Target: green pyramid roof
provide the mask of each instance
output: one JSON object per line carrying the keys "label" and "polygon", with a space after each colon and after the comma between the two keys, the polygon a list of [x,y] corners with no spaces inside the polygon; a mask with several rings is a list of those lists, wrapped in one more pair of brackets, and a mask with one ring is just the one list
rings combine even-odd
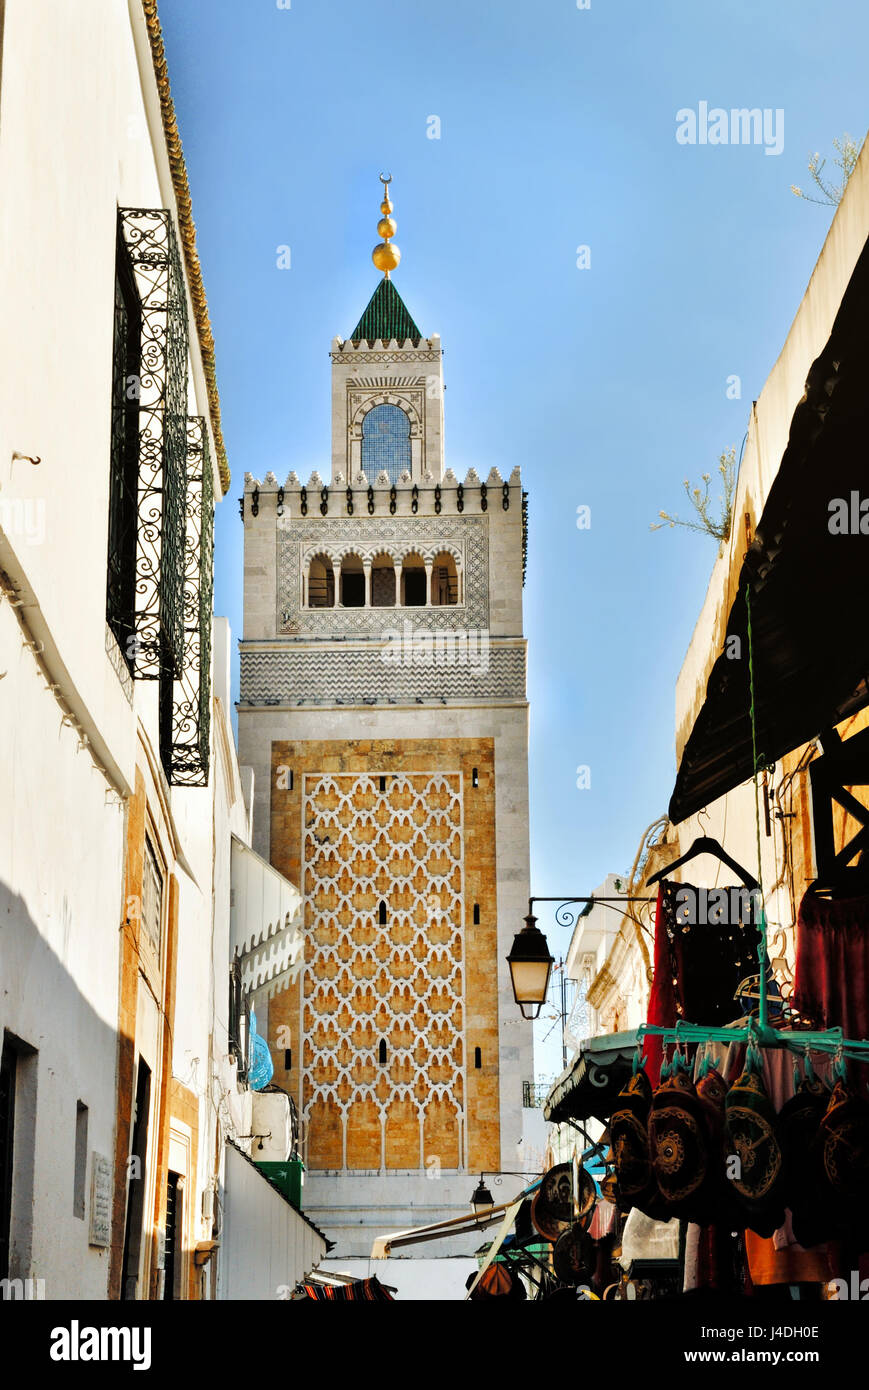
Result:
{"label": "green pyramid roof", "polygon": [[407,339],[420,340],[423,335],[411,317],[392,281],[384,277],[379,283],[351,337],[351,341],[380,339],[386,341],[393,339],[400,341]]}

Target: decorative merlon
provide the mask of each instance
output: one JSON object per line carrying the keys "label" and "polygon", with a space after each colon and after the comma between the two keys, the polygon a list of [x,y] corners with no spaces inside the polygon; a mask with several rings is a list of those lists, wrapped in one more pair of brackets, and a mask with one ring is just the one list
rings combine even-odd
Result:
{"label": "decorative merlon", "polygon": [[394,351],[429,352],[440,354],[440,335],[433,335],[430,337],[417,340],[412,338],[383,340],[379,338],[370,343],[367,339],[355,340],[343,340],[337,337],[332,340],[331,352],[334,358],[352,354],[364,354]]}
{"label": "decorative merlon", "polygon": [[[355,473],[350,484],[342,472],[338,472],[327,482],[316,468],[311,474],[307,483],[303,484],[295,470],[290,471],[283,486],[285,491],[299,491],[303,486],[310,490],[344,491],[348,485],[357,490],[372,487],[378,490],[390,489],[393,485],[386,470],[381,470],[372,483],[362,469]],[[415,486],[420,493],[433,492],[436,486],[447,492],[460,486],[466,489],[480,489],[483,484],[478,472],[472,466],[461,481],[451,468],[447,468],[439,484],[430,470],[426,470],[421,483],[415,483],[409,471],[403,470],[395,485],[399,492],[408,494]],[[245,491],[276,492],[281,486],[274,472],[269,470],[262,481],[249,471],[245,473]],[[498,469],[493,466],[484,482],[487,488],[503,487],[503,479]],[[508,482],[511,489],[521,487],[521,472],[517,465],[511,472]]]}

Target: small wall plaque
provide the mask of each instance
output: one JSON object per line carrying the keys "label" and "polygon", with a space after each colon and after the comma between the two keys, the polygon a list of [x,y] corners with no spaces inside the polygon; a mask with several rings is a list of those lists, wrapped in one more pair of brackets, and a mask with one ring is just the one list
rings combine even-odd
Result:
{"label": "small wall plaque", "polygon": [[111,1240],[112,1180],[112,1167],[109,1159],[93,1150],[91,1160],[91,1179],[89,1245],[108,1248]]}

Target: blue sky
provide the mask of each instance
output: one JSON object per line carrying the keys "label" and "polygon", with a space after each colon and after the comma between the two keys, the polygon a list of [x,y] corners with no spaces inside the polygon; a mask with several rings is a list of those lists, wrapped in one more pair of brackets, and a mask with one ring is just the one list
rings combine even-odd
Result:
{"label": "blue sky", "polygon": [[[699,1],[593,0],[585,11],[572,0],[291,0],[161,0],[160,10],[216,344],[218,377],[233,488],[218,512],[216,606],[241,636],[242,534],[237,505],[244,473],[329,471],[329,339],[349,335],[378,280],[369,253],[375,243],[380,170],[391,170],[402,264],[394,280],[423,333],[441,332],[444,348],[447,463],[458,473],[520,467],[530,496],[530,551],[525,615],[531,708],[532,892],[590,893],[606,874],[628,869],[645,825],[665,811],[674,780],[674,687],[715,556],[714,541],[679,530],[649,531],[661,508],[685,514],[681,479],[714,470],[721,451],[742,441],[751,407],[781,347],[829,224],[831,211],[794,198],[790,184],[806,185],[809,151],[831,153],[834,136],[865,134],[869,8],[857,0],[732,0],[725,6]],[[675,112],[701,103],[783,110],[783,151],[768,156],[762,146],[677,144]],[[591,506],[591,529],[575,528],[579,505]],[[277,247],[291,246],[291,270],[277,269]],[[741,377],[742,399],[725,395],[729,375]],[[577,766],[590,767],[591,787],[576,789]],[[579,245],[590,247],[590,268],[576,268]],[[440,140],[426,137],[433,114],[441,118]],[[549,941],[563,948],[568,933],[552,927]]]}

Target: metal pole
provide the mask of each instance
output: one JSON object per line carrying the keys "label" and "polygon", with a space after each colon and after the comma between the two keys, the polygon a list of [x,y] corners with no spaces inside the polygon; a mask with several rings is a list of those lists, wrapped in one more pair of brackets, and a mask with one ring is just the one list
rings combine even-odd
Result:
{"label": "metal pole", "polygon": [[566,1003],[565,980],[565,963],[563,959],[559,962],[561,974],[561,1030],[562,1038],[563,1070],[566,1070],[568,1061],[567,1054],[567,1046],[565,1034],[566,1030]]}

